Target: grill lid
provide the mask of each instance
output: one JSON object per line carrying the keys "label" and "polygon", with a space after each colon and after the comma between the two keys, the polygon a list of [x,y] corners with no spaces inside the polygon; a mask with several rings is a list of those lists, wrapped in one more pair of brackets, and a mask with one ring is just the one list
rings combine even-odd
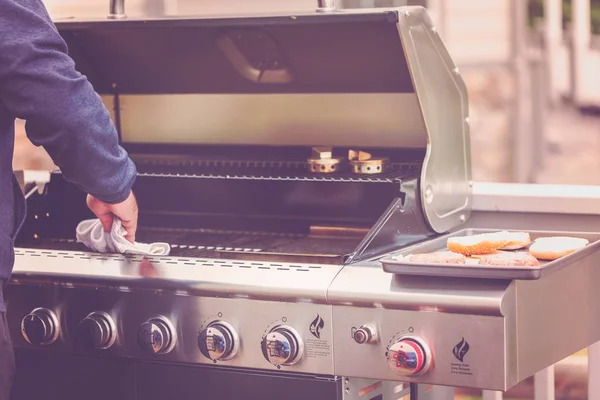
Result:
{"label": "grill lid", "polygon": [[423,154],[421,175],[417,190],[419,203],[432,230],[439,233],[450,230],[468,219],[471,206],[471,173],[467,93],[462,79],[424,9],[420,7],[405,7],[396,9],[348,10],[325,13],[233,18],[179,18],[68,20],[55,22],[66,42],[79,71],[87,76],[112,112],[123,144],[134,155],[142,150],[159,152],[176,145],[207,147],[214,146],[277,147],[306,147],[308,157],[313,146],[332,146],[369,151],[373,149],[413,149]]}

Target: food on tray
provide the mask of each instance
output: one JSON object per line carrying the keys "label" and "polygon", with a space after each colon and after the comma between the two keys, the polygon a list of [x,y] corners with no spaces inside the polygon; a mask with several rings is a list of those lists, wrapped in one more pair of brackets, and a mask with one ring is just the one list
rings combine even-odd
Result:
{"label": "food on tray", "polygon": [[447,246],[450,251],[468,256],[494,253],[499,249],[511,242],[511,237],[509,232],[505,231],[488,233],[459,237],[452,237],[447,240]]}
{"label": "food on tray", "polygon": [[528,232],[506,232],[506,240],[508,240],[507,244],[500,248],[500,250],[516,250],[524,248],[530,245],[531,241],[530,236]]}
{"label": "food on tray", "polygon": [[542,260],[555,260],[586,247],[589,242],[587,239],[572,237],[558,237],[545,237],[537,239],[534,242],[529,248],[530,255]]}
{"label": "food on tray", "polygon": [[485,254],[475,254],[468,257],[475,260],[476,260],[480,259],[489,255],[499,254],[503,254],[506,253],[505,251],[497,250],[496,251]]}
{"label": "food on tray", "polygon": [[441,251],[439,252],[416,254],[408,255],[403,257],[401,256],[397,258],[400,260],[407,261],[413,263],[424,263],[447,264],[466,264],[466,258],[464,255],[447,251]]}
{"label": "food on tray", "polygon": [[540,265],[539,261],[533,256],[527,253],[523,252],[498,252],[500,253],[489,255],[483,256],[479,261],[479,265],[494,266],[527,266],[531,267]]}

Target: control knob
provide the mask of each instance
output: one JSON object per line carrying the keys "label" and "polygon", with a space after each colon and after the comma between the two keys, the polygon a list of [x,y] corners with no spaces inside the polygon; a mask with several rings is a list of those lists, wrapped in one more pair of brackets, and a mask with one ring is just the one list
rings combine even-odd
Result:
{"label": "control knob", "polygon": [[226,322],[222,321],[213,321],[205,328],[200,333],[198,339],[198,345],[202,354],[209,359],[215,361],[223,361],[231,359],[236,355],[239,348],[239,338],[234,328]]}
{"label": "control knob", "polygon": [[264,357],[271,363],[276,366],[284,365],[289,366],[296,364],[302,357],[304,349],[304,345],[300,336],[293,328],[283,325],[279,325],[271,329],[263,339],[261,345]]}
{"label": "control knob", "polygon": [[162,317],[156,317],[150,319],[141,325],[138,331],[138,345],[144,350],[149,353],[156,354],[165,354],[170,352],[174,348],[176,341],[176,336],[174,328],[166,318]]}
{"label": "control knob", "polygon": [[406,336],[399,339],[390,346],[386,355],[389,368],[397,374],[403,377],[412,377],[422,375],[428,372],[432,365],[432,354],[427,344],[422,340],[418,338],[410,336]]}
{"label": "control knob", "polygon": [[44,308],[36,308],[22,319],[21,326],[22,335],[27,342],[34,345],[48,345],[54,343],[58,337],[59,329],[58,318],[52,311]]}
{"label": "control knob", "polygon": [[82,320],[79,325],[79,338],[81,343],[86,347],[100,349],[107,349],[115,343],[117,334],[115,324],[111,316],[103,312],[92,312]]}
{"label": "control knob", "polygon": [[364,325],[359,328],[352,331],[352,336],[355,342],[359,344],[372,343],[377,342],[376,329],[371,325]]}

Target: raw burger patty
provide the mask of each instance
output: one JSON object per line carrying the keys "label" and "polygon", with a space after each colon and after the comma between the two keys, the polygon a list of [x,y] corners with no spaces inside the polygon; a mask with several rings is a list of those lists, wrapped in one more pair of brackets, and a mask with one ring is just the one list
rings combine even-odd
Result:
{"label": "raw burger patty", "polygon": [[500,253],[482,257],[479,262],[480,265],[497,266],[527,266],[531,267],[540,265],[538,260],[534,257],[529,254],[525,253]]}
{"label": "raw burger patty", "polygon": [[439,252],[409,255],[404,258],[413,263],[426,263],[449,264],[466,264],[466,258],[463,254],[454,253],[450,251],[441,251]]}

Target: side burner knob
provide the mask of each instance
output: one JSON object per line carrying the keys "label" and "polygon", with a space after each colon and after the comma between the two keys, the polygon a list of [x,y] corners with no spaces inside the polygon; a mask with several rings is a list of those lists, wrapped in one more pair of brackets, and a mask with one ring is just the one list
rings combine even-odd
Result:
{"label": "side burner knob", "polygon": [[27,342],[34,345],[48,345],[54,343],[58,337],[59,329],[58,319],[52,311],[44,308],[36,308],[22,319],[21,326],[22,335]]}
{"label": "side burner knob", "polygon": [[79,337],[81,344],[88,348],[107,349],[115,343],[116,339],[116,329],[114,321],[111,316],[103,312],[92,312],[82,320],[79,325]]}
{"label": "side burner knob", "polygon": [[239,339],[235,330],[231,325],[223,321],[213,321],[205,328],[200,333],[198,339],[198,345],[202,354],[209,359],[215,361],[224,361],[234,358],[239,349]]}
{"label": "side burner knob", "polygon": [[357,329],[353,328],[352,335],[353,338],[356,343],[361,344],[369,343],[373,343],[377,341],[376,330],[372,325],[364,325]]}
{"label": "side burner knob", "polygon": [[174,348],[176,341],[176,336],[174,328],[166,318],[162,317],[157,317],[150,319],[141,325],[138,331],[138,345],[144,350],[149,353],[156,354],[165,354],[170,352]]}
{"label": "side burner knob", "polygon": [[389,348],[386,355],[389,368],[398,375],[405,377],[412,377],[422,375],[428,372],[432,365],[432,354],[427,344],[422,340],[418,338],[410,336],[406,336],[399,339],[393,344]]}
{"label": "side burner knob", "polygon": [[264,357],[271,363],[276,366],[284,365],[289,366],[296,364],[302,357],[304,349],[304,345],[300,336],[294,329],[288,326],[280,325],[270,330],[268,334],[263,339],[261,345]]}

